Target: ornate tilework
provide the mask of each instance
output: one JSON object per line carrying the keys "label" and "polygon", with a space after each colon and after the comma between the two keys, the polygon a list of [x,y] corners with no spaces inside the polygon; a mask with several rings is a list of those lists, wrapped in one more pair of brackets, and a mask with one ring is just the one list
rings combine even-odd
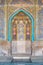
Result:
{"label": "ornate tilework", "polygon": [[38,0],[38,4],[41,5],[43,5],[43,0]]}
{"label": "ornate tilework", "polygon": [[26,40],[30,40],[30,26],[27,22],[26,29]]}
{"label": "ornate tilework", "polygon": [[[31,21],[32,25],[32,38],[31,36],[32,40],[33,43],[34,39],[34,20],[31,14],[28,12],[22,9],[21,9],[17,11],[17,14],[16,12],[11,15],[11,18],[9,18],[8,27],[8,41],[11,41],[12,40],[12,36],[10,31],[11,31],[12,26],[11,25],[13,18],[20,12],[21,12],[28,16]],[[17,21],[22,22],[20,21],[18,20],[22,20],[23,22],[23,18],[25,17],[21,16],[23,17],[20,16],[16,16],[18,17]],[[25,19],[24,18],[24,20],[25,20]],[[25,24],[25,23],[24,22],[24,24]]]}
{"label": "ornate tilework", "polygon": [[16,34],[17,30],[16,27],[17,29],[17,27],[16,23],[12,23],[12,40],[17,40],[17,32]]}
{"label": "ornate tilework", "polygon": [[25,3],[30,4],[34,4],[34,0],[7,0],[7,3],[10,4],[16,4]]}
{"label": "ornate tilework", "polygon": [[[24,33],[25,35],[24,30],[24,26],[22,22],[21,24],[19,20],[18,29],[18,33],[19,31],[18,36],[18,40],[24,40]],[[23,20],[22,21],[23,23]]]}
{"label": "ornate tilework", "polygon": [[0,5],[5,5],[5,0],[0,0]]}
{"label": "ornate tilework", "polygon": [[39,23],[38,21],[39,29],[39,39],[41,39],[42,41],[43,37],[43,8],[39,11],[38,15],[38,19]]}
{"label": "ornate tilework", "polygon": [[4,11],[0,9],[0,39],[5,39],[5,32],[4,34],[5,30],[5,21],[4,17],[5,15]]}

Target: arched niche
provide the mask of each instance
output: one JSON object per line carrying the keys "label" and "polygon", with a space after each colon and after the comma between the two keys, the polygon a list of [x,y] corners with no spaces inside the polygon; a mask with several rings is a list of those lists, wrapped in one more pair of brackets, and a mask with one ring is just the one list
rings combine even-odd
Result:
{"label": "arched niche", "polygon": [[12,21],[16,15],[20,12],[22,12],[26,15],[28,16],[31,21],[32,26],[31,29],[32,27],[31,34],[31,40],[33,43],[34,39],[34,21],[33,17],[30,13],[23,9],[20,9],[18,10],[12,14],[9,18],[8,25],[8,41],[12,42],[10,41],[12,41],[12,36],[11,32],[13,31],[11,31],[12,27]]}

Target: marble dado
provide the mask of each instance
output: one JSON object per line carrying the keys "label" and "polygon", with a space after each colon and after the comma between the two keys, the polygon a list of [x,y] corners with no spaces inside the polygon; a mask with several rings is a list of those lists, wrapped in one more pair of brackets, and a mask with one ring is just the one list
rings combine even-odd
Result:
{"label": "marble dado", "polygon": [[[2,48],[4,51],[6,51],[4,52],[5,53],[5,55],[10,55],[12,53],[12,55],[14,55],[18,53],[18,54],[28,54],[31,55],[31,50],[32,50],[32,53],[34,56],[36,52],[41,50],[41,52],[40,53],[42,53],[43,56],[43,41],[34,41],[35,42],[27,41],[27,42],[26,41],[23,41],[21,44],[20,42],[18,43],[18,41],[15,41],[15,42],[14,41],[11,43],[7,41],[0,41],[0,48]],[[24,42],[25,42],[25,43]],[[24,44],[23,43],[24,43]],[[6,53],[5,52],[6,52]]]}
{"label": "marble dado", "polygon": [[[14,42],[13,40],[12,45],[12,52],[13,56],[15,53],[20,53],[18,54],[22,53],[20,54],[26,54],[26,53],[30,55],[31,55],[31,42],[29,41],[18,41]],[[14,48],[16,51],[14,53]]]}

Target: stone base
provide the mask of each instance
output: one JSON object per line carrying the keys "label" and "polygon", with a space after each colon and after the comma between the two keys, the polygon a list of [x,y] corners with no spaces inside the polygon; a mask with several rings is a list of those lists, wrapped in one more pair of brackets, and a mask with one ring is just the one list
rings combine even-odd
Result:
{"label": "stone base", "polygon": [[23,58],[18,57],[20,58],[15,57],[17,58],[14,57],[14,58],[10,56],[0,56],[0,62],[30,62],[28,63],[37,62],[43,62],[43,56],[31,56],[31,59],[30,57],[26,58],[27,57]]}

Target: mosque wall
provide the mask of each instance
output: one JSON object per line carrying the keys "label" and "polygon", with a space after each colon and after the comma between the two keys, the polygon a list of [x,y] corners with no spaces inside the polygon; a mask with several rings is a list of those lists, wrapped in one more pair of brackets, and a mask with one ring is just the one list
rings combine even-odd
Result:
{"label": "mosque wall", "polygon": [[[41,43],[43,43],[43,0],[0,0],[0,43],[1,43],[1,41],[3,41],[3,40],[6,41],[6,42],[4,42],[4,43],[2,42],[3,43],[2,45],[8,41],[8,21],[10,16],[13,14],[14,12],[18,11],[19,9],[23,9],[30,13],[33,17],[34,18],[34,36],[35,36],[35,39],[33,43],[33,45],[32,44],[33,48],[35,48],[36,49],[40,42],[40,46],[38,48],[43,48],[43,44],[41,44]],[[37,46],[35,47],[34,44]],[[37,41],[39,41],[37,42]],[[10,42],[10,43],[12,43]],[[10,45],[9,46],[10,47]],[[4,46],[4,47],[6,47]],[[33,50],[34,51],[34,49]],[[35,41],[36,41],[36,42]],[[42,46],[41,45],[42,45]],[[41,47],[40,46],[41,46]],[[7,47],[8,48],[8,47]]]}
{"label": "mosque wall", "polygon": [[[33,17],[34,19],[34,29],[35,41],[38,40],[43,40],[43,24],[42,26],[43,22],[43,0],[32,0],[34,1],[30,0],[29,1],[27,0],[19,0],[21,1],[17,0],[18,1],[14,0],[0,0],[0,16],[1,14],[0,19],[0,32],[1,30],[0,35],[0,39],[3,40],[7,40],[8,36],[8,21],[10,16],[16,11],[20,9],[23,9],[30,13]],[[4,26],[3,24],[4,22]],[[40,23],[40,21],[41,21],[41,22]],[[40,26],[39,27],[39,25],[40,25]],[[3,32],[2,33],[2,31],[3,31]]]}

